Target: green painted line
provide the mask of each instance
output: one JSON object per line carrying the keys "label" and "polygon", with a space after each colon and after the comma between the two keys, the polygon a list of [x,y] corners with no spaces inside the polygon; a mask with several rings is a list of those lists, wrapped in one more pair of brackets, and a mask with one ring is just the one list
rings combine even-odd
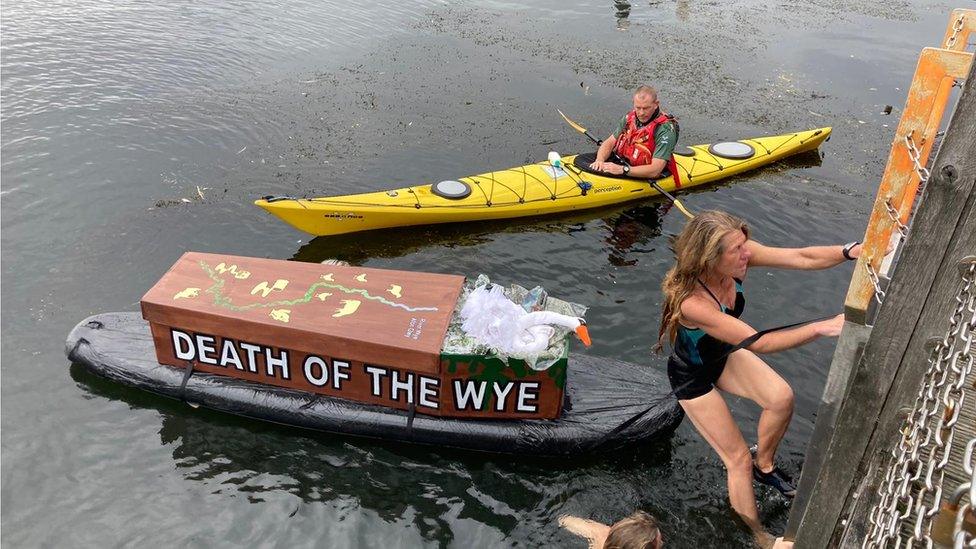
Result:
{"label": "green painted line", "polygon": [[211,266],[204,261],[200,261],[199,265],[208,275],[215,284],[204,291],[214,296],[214,304],[223,308],[237,312],[245,311],[257,308],[266,308],[297,305],[310,302],[317,290],[325,288],[336,290],[348,294],[357,294],[368,300],[377,301],[388,306],[401,308],[409,312],[438,311],[438,307],[411,307],[404,304],[391,301],[381,296],[370,295],[367,290],[358,288],[349,288],[340,284],[323,281],[315,282],[310,286],[302,297],[291,300],[283,300],[267,303],[254,303],[246,305],[235,305],[230,298],[223,295],[223,290],[225,282]]}

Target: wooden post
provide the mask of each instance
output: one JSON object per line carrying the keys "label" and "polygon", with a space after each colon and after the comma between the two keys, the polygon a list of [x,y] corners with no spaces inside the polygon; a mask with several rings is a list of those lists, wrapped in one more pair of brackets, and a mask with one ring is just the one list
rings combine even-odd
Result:
{"label": "wooden post", "polygon": [[[966,9],[956,9],[951,13],[944,38],[942,42],[942,48],[955,51],[965,51],[969,36],[976,28],[976,10]],[[926,160],[920,163],[925,164],[928,158],[935,135],[941,123],[945,105],[956,81],[954,78],[944,77],[940,83],[933,102],[934,107],[931,112],[922,135],[923,145],[921,157]],[[914,178],[902,196],[898,207],[901,224],[908,224],[919,182]]]}
{"label": "wooden post", "polygon": [[[854,271],[845,303],[846,320],[860,324],[867,324],[867,307],[876,292],[868,270],[878,273],[892,232],[896,225],[895,220],[889,212],[889,205],[901,214],[905,214],[903,207],[910,209],[920,180],[912,158],[914,154],[921,165],[925,164],[934,139],[935,128],[929,128],[932,119],[941,119],[949,89],[945,87],[946,79],[961,78],[969,71],[973,55],[969,53],[925,47],[922,52],[895,137],[863,242],[862,251]],[[908,147],[909,139],[915,149]],[[935,102],[941,98],[942,104]]]}
{"label": "wooden post", "polygon": [[797,488],[797,494],[791,506],[789,519],[784,536],[788,539],[795,538],[818,478],[818,474],[826,458],[826,450],[832,435],[837,415],[844,398],[852,369],[860,360],[873,327],[846,322],[837,344],[817,414],[813,432],[804,457],[803,467]]}
{"label": "wooden post", "polygon": [[[924,344],[933,329],[942,331],[955,302],[950,298],[958,288],[957,262],[965,255],[976,253],[976,102],[976,67],[970,67],[967,80],[935,163],[931,178],[915,217],[912,233],[892,277],[885,301],[860,359],[851,372],[849,388],[838,412],[831,440],[823,451],[824,459],[801,517],[789,523],[798,523],[796,546],[817,548],[840,544],[842,521],[847,522],[852,536],[862,531],[875,479],[871,473],[878,467],[875,453],[885,454],[900,421],[897,412],[917,389],[926,362]],[[857,540],[846,538],[844,545],[855,544]],[[856,508],[857,512],[849,517],[844,516]]]}

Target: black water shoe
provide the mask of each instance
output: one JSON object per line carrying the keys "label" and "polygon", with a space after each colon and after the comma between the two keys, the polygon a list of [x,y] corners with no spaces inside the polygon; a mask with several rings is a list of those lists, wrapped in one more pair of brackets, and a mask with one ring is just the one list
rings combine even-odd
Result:
{"label": "black water shoe", "polygon": [[793,498],[796,494],[796,489],[791,478],[787,474],[777,467],[774,467],[773,470],[767,473],[762,472],[754,462],[753,467],[754,480],[772,487],[776,489],[786,498]]}

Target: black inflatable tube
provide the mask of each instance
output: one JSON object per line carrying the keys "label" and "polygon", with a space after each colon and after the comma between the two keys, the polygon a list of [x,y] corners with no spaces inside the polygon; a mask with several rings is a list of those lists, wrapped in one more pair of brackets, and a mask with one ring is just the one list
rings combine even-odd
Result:
{"label": "black inflatable tube", "polygon": [[[672,394],[665,376],[650,367],[584,355],[572,357],[567,378],[567,403],[561,418],[554,420],[467,420],[445,419],[416,414],[411,422],[408,412],[258,384],[222,376],[194,373],[184,384],[184,370],[157,363],[148,325],[138,313],[105,313],[84,320],[71,331],[65,344],[68,358],[94,374],[128,386],[240,416],[321,431],[413,443],[429,444],[487,452],[542,456],[577,455],[637,445],[672,433],[684,416]],[[612,431],[650,406],[652,410],[617,434]]]}

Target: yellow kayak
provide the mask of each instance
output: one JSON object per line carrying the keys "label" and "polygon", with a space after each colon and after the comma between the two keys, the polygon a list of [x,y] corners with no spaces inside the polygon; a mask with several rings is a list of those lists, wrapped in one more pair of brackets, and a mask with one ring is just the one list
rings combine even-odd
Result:
{"label": "yellow kayak", "polygon": [[[569,156],[561,159],[561,166],[547,161],[442,182],[361,194],[314,198],[264,197],[254,203],[299,230],[316,235],[332,235],[395,227],[534,216],[596,208],[653,197],[659,194],[646,180],[588,173],[588,158]],[[671,193],[717,181],[817,147],[830,136],[830,127],[794,133],[729,142],[682,147],[675,153],[679,186],[671,174],[656,181],[663,190]]]}

